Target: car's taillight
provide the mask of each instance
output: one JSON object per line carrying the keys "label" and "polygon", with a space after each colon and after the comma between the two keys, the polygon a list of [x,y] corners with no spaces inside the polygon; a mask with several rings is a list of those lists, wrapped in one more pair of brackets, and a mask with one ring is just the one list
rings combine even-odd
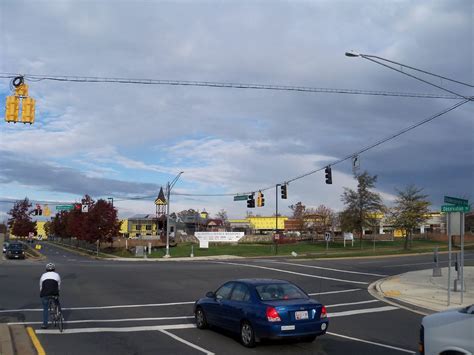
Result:
{"label": "car's taillight", "polygon": [[277,311],[274,307],[267,307],[266,314],[267,320],[270,322],[277,322],[281,321],[281,319]]}
{"label": "car's taillight", "polygon": [[322,306],[320,317],[321,319],[323,318],[327,318],[327,311],[325,306]]}

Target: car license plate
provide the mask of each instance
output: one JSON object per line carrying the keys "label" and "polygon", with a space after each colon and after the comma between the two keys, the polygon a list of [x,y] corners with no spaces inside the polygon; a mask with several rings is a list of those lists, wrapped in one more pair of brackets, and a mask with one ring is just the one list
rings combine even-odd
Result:
{"label": "car license plate", "polygon": [[308,311],[296,311],[295,314],[295,319],[298,320],[308,319]]}
{"label": "car license plate", "polygon": [[289,325],[287,326],[281,326],[281,329],[282,331],[295,330],[295,326],[293,325]]}

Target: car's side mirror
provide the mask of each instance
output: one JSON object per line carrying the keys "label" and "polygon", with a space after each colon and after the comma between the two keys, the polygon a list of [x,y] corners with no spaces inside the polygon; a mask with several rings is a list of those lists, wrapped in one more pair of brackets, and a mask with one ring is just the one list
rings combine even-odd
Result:
{"label": "car's side mirror", "polygon": [[214,292],[210,291],[206,293],[206,297],[211,298],[216,298],[216,296]]}

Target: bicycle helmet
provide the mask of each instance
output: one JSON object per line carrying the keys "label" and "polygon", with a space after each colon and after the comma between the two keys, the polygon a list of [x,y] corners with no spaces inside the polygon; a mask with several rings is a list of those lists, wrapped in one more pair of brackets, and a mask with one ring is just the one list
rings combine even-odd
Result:
{"label": "bicycle helmet", "polygon": [[55,271],[55,265],[52,263],[48,263],[46,266],[46,271]]}

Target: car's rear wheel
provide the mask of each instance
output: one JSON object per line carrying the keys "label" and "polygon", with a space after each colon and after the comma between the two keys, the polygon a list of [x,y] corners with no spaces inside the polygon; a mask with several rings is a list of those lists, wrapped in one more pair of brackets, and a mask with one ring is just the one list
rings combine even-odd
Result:
{"label": "car's rear wheel", "polygon": [[195,317],[196,324],[198,329],[204,329],[208,328],[208,325],[206,317],[204,312],[202,308],[200,307],[199,306],[196,310]]}
{"label": "car's rear wheel", "polygon": [[248,321],[244,321],[241,325],[241,329],[240,333],[242,344],[246,347],[250,348],[255,347],[256,342],[255,341],[255,336],[254,331],[252,326]]}

